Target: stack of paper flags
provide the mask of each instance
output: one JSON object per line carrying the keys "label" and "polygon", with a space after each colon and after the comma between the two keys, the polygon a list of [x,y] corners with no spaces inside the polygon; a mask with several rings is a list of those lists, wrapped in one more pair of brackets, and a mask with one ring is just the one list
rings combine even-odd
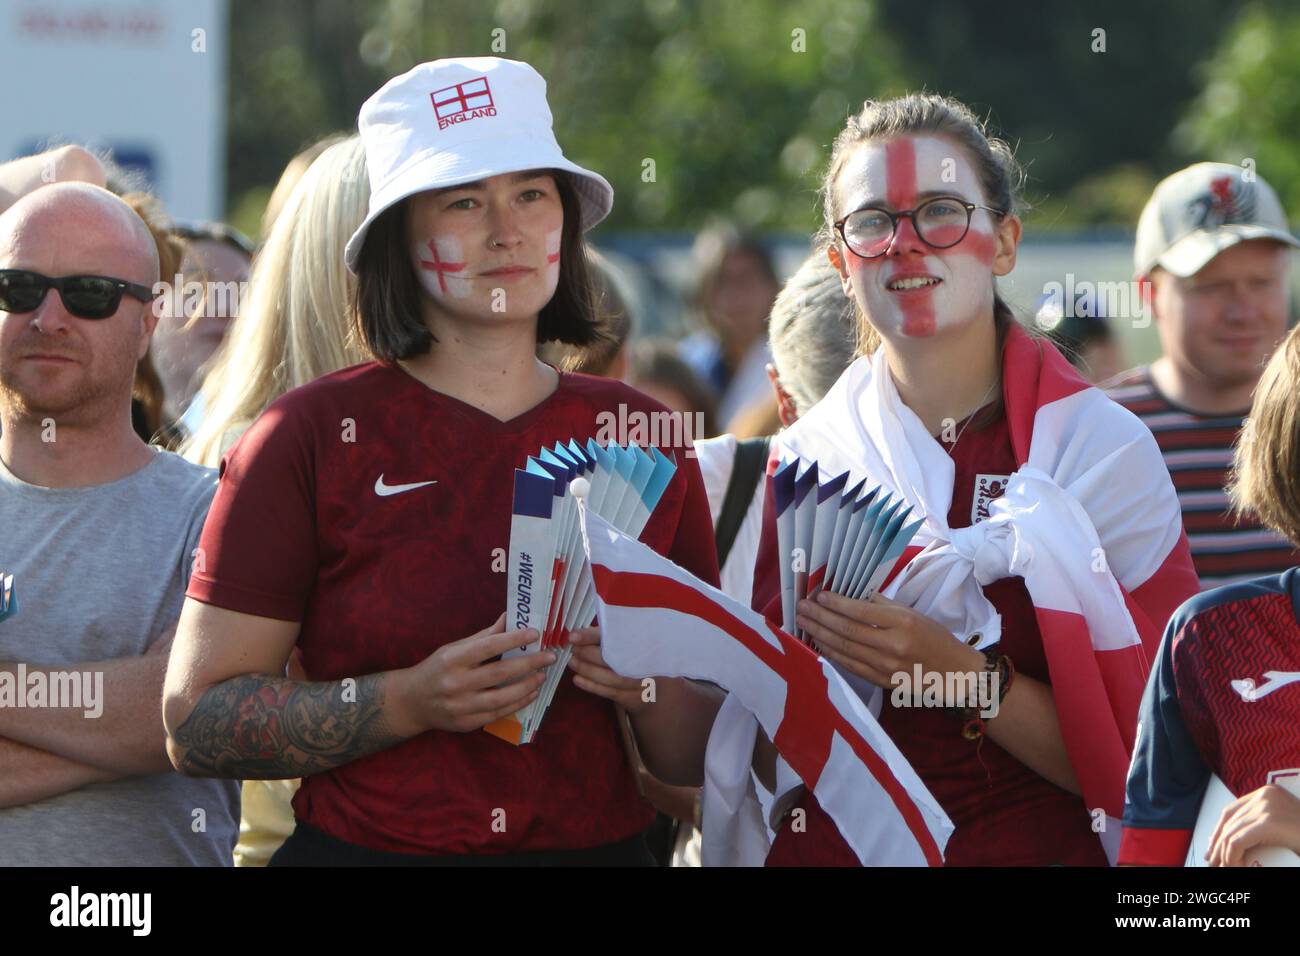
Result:
{"label": "stack of paper flags", "polygon": [[590,439],[584,446],[573,440],[530,457],[525,468],[516,470],[507,573],[507,630],[536,628],[541,638],[504,656],[547,649],[558,654],[535,701],[510,717],[493,722],[485,730],[515,745],[528,743],[536,734],[572,655],[567,636],[570,631],[593,624],[596,605],[595,592],[581,537],[575,494],[585,500],[587,509],[635,539],[640,535],[677,469],[675,463],[652,446],[648,451],[637,446],[601,445]]}
{"label": "stack of paper flags", "polygon": [[17,612],[17,603],[13,585],[14,578],[12,574],[0,572],[0,622]]}
{"label": "stack of paper flags", "polygon": [[902,498],[895,499],[879,488],[864,489],[865,479],[847,490],[848,472],[821,484],[816,463],[794,459],[784,462],[772,477],[780,564],[783,629],[807,642],[807,636],[795,626],[795,611],[798,601],[824,590],[860,600],[884,583],[924,519],[907,522],[912,510]]}

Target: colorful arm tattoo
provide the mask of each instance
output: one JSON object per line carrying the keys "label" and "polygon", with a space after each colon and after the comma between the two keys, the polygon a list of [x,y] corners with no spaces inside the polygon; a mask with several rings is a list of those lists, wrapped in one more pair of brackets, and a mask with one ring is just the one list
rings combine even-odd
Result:
{"label": "colorful arm tattoo", "polygon": [[203,693],[173,739],[183,753],[179,768],[186,775],[244,779],[279,779],[306,776],[341,765],[397,743],[402,737],[392,732],[384,718],[384,674],[375,674],[345,681],[306,682],[265,675],[245,675],[222,682]]}

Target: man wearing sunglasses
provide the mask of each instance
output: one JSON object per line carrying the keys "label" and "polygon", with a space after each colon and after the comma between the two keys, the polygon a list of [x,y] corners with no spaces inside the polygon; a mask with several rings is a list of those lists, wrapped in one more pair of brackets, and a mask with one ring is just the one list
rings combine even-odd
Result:
{"label": "man wearing sunglasses", "polygon": [[236,832],[238,790],[229,782],[186,778],[169,771],[159,704],[168,651],[202,527],[215,486],[215,474],[140,441],[131,426],[130,399],[136,361],[146,353],[157,320],[151,305],[158,276],[157,248],[143,221],[119,198],[91,184],[61,183],[36,188],[0,215],[0,567],[13,574],[21,611],[0,625],[0,865],[229,865]]}

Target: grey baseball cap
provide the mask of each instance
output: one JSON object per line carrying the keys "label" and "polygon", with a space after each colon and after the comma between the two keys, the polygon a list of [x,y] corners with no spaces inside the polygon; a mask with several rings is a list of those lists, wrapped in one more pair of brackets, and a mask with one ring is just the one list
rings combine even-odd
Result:
{"label": "grey baseball cap", "polygon": [[1173,173],[1158,184],[1139,217],[1135,247],[1135,276],[1145,276],[1158,266],[1179,277],[1188,277],[1199,271],[1216,255],[1243,240],[1270,239],[1300,248],[1300,242],[1290,232],[1281,203],[1273,189],[1251,169],[1236,165],[1204,162]]}

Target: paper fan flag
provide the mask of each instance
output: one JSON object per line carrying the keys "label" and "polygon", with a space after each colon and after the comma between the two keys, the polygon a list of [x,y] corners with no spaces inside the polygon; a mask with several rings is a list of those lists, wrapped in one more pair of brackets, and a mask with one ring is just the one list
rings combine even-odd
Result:
{"label": "paper fan flag", "polygon": [[894,498],[878,487],[866,489],[864,480],[847,489],[848,472],[821,483],[817,463],[794,458],[783,463],[770,479],[775,506],[782,606],[783,630],[807,642],[807,636],[795,625],[795,610],[799,601],[824,590],[859,600],[879,588],[890,576],[924,519],[908,522],[912,510],[902,498]]}
{"label": "paper fan flag", "polygon": [[506,652],[505,657],[546,649],[556,652],[557,661],[546,669],[544,682],[534,703],[485,727],[488,732],[517,746],[531,741],[540,727],[573,652],[566,637],[571,630],[591,625],[595,617],[595,594],[578,520],[577,498],[583,498],[588,509],[631,537],[639,537],[676,471],[676,464],[655,448],[644,449],[634,444],[600,446],[591,438],[583,445],[574,440],[541,451],[516,471],[507,572],[507,630],[536,628],[542,637],[528,645]]}

